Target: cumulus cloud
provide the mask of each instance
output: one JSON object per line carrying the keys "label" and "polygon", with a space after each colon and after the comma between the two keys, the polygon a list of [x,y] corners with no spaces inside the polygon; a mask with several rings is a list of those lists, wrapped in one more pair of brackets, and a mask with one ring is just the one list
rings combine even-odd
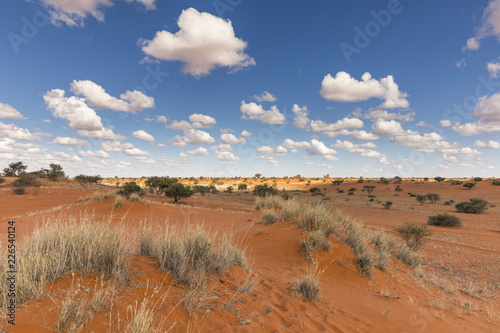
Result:
{"label": "cumulus cloud", "polygon": [[375,134],[380,135],[400,135],[405,133],[405,131],[399,122],[398,122],[394,120],[387,121],[382,119],[378,119],[372,126],[372,129]]}
{"label": "cumulus cloud", "polygon": [[500,93],[496,93],[489,97],[485,96],[479,99],[479,101],[474,112],[471,113],[471,116],[479,118],[476,122],[461,124],[453,124],[455,125],[451,128],[463,136],[470,136],[478,134],[482,134],[496,132],[500,131]]}
{"label": "cumulus cloud", "polygon": [[157,116],[157,118],[156,119],[147,117],[144,119],[147,121],[154,121],[160,123],[167,123],[167,118],[164,116]]}
{"label": "cumulus cloud", "polygon": [[363,141],[371,141],[376,140],[380,137],[379,136],[373,133],[368,132],[363,130],[353,130],[355,131],[351,131],[349,134],[354,140]]}
{"label": "cumulus cloud", "polygon": [[184,120],[179,121],[175,120],[169,125],[165,127],[170,129],[186,131],[193,129],[205,128],[209,128],[216,124],[216,120],[212,117],[207,115],[199,114],[193,114],[189,116],[189,122]]}
{"label": "cumulus cloud", "polygon": [[96,139],[115,140],[122,140],[126,139],[126,137],[119,134],[115,134],[112,129],[112,127],[107,127],[109,128],[102,128],[98,130],[79,130],[78,133],[80,136],[85,137],[91,139]]}
{"label": "cumulus cloud", "polygon": [[149,155],[149,153],[138,148],[133,145],[134,144],[128,143],[123,143],[123,144],[118,141],[102,141],[101,144],[102,150],[108,152],[120,152],[120,151],[129,156],[145,156]]}
{"label": "cumulus cloud", "polygon": [[290,149],[308,148],[312,147],[310,143],[305,141],[297,142],[294,141],[290,139],[286,139],[282,144],[283,147]]}
{"label": "cumulus cloud", "polygon": [[331,146],[336,149],[348,151],[348,152],[353,154],[357,154],[363,157],[374,158],[378,159],[379,163],[387,164],[387,155],[381,153],[372,149],[376,147],[373,143],[361,144],[355,144],[349,141],[345,141],[337,140],[335,144]]}
{"label": "cumulus cloud", "polygon": [[242,113],[242,119],[249,120],[258,120],[264,124],[285,124],[285,116],[278,110],[277,106],[271,106],[271,110],[266,110],[259,104],[253,102],[247,103],[243,100],[241,103],[240,110]]}
{"label": "cumulus cloud", "polygon": [[236,156],[231,152],[225,151],[220,151],[222,152],[217,152],[217,159],[221,160],[222,161],[239,161],[240,159],[240,158]]}
{"label": "cumulus cloud", "polygon": [[220,138],[222,143],[225,144],[236,144],[240,143],[244,144],[246,143],[246,139],[244,138],[238,138],[232,134],[222,134]]}
{"label": "cumulus cloud", "polygon": [[154,137],[150,134],[143,130],[137,130],[139,131],[134,131],[132,134],[132,136],[138,139],[148,142],[153,142],[155,141]]}
{"label": "cumulus cloud", "polygon": [[98,158],[103,159],[107,159],[111,158],[111,156],[103,150],[95,151],[87,150],[89,151],[81,151],[77,154],[81,157]]}
{"label": "cumulus cloud", "polygon": [[324,143],[318,140],[312,138],[311,142],[311,146],[308,148],[306,148],[308,155],[333,155],[338,154],[336,153],[338,152],[333,149],[326,147]]}
{"label": "cumulus cloud", "polygon": [[199,156],[205,156],[209,155],[207,148],[199,147],[195,149],[190,151],[187,151],[187,154]]}
{"label": "cumulus cloud", "polygon": [[214,138],[210,136],[210,134],[206,132],[199,130],[193,130],[193,129],[186,132],[185,133],[186,142],[193,145],[202,145],[211,143],[215,142]]}
{"label": "cumulus cloud", "polygon": [[488,37],[495,36],[500,40],[500,0],[490,0],[488,7],[484,11],[480,26],[476,30],[475,36],[468,39],[464,48],[466,50],[478,50],[480,47],[480,41],[484,38]]}
{"label": "cumulus cloud", "polygon": [[25,119],[25,117],[17,110],[13,107],[7,104],[1,103],[0,104],[0,118],[11,119]]}
{"label": "cumulus cloud", "polygon": [[88,80],[79,80],[81,81],[74,80],[71,85],[71,91],[77,95],[82,95],[88,104],[98,108],[129,112],[134,113],[138,111],[142,111],[147,108],[152,108],[155,106],[153,97],[150,97],[137,90],[131,91],[127,91],[120,95],[120,99],[114,97],[108,94],[100,85]]}
{"label": "cumulus cloud", "polygon": [[231,151],[233,150],[232,146],[228,144],[218,144],[220,145],[210,147],[210,149],[216,152]]}
{"label": "cumulus cloud", "polygon": [[373,79],[367,71],[359,81],[349,75],[348,73],[342,71],[337,73],[333,78],[329,73],[323,78],[320,94],[327,100],[343,102],[355,102],[367,100],[373,98],[383,99],[385,102],[377,107],[382,109],[403,108],[409,108],[409,103],[407,100],[408,94],[399,91],[399,87],[395,82],[393,76],[390,75],[379,80]]}
{"label": "cumulus cloud", "polygon": [[227,67],[232,70],[236,70],[256,64],[254,59],[244,52],[247,46],[246,42],[236,37],[231,21],[220,18],[205,12],[200,13],[194,8],[184,9],[177,21],[180,30],[173,34],[165,30],[157,32],[152,40],[146,40],[142,42],[142,51],[149,56],[162,60],[184,62],[183,72],[196,76],[206,75],[216,67]]}
{"label": "cumulus cloud", "polygon": [[254,134],[245,130],[243,130],[240,134],[240,136],[245,137],[249,137],[253,135]]}
{"label": "cumulus cloud", "polygon": [[[104,8],[113,6],[113,1],[109,0],[68,0],[64,1],[56,0],[41,0],[45,5],[49,11],[51,23],[55,25],[60,26],[63,22],[69,26],[84,26],[84,21],[88,16],[92,16],[100,22],[104,22]],[[129,3],[134,1],[142,4],[147,10],[155,9],[155,0],[127,0]]]}
{"label": "cumulus cloud", "polygon": [[56,137],[53,141],[52,143],[54,144],[72,146],[78,146],[87,145],[88,143],[88,141],[81,139],[77,138],[65,137]]}
{"label": "cumulus cloud", "polygon": [[401,113],[394,113],[383,110],[369,110],[364,116],[365,119],[377,119],[392,120],[396,120],[406,122],[413,121],[414,119],[415,113],[413,112]]}
{"label": "cumulus cloud", "polygon": [[474,146],[482,148],[493,149],[500,149],[500,142],[491,140],[490,139],[487,143],[480,140],[476,140],[474,143]]}
{"label": "cumulus cloud", "polygon": [[500,62],[489,62],[491,63],[487,63],[487,69],[491,77],[496,78],[500,77],[499,76],[500,70]]}
{"label": "cumulus cloud", "polygon": [[103,129],[103,125],[100,118],[93,109],[88,106],[83,98],[73,96],[69,97],[65,97],[65,91],[60,89],[53,89],[53,90],[46,92],[43,98],[47,107],[52,113],[53,117],[60,118],[67,120],[70,127],[74,129],[92,131]]}
{"label": "cumulus cloud", "polygon": [[41,140],[40,136],[44,134],[38,133],[33,134],[27,129],[21,128],[13,124],[6,124],[0,121],[0,136],[5,136],[14,139],[26,141],[39,141]]}
{"label": "cumulus cloud", "polygon": [[262,94],[258,95],[254,95],[254,98],[259,102],[275,102],[277,99],[277,97],[267,91],[264,91]]}
{"label": "cumulus cloud", "polygon": [[452,122],[449,120],[445,119],[440,121],[440,126],[443,127],[450,127],[452,126]]}

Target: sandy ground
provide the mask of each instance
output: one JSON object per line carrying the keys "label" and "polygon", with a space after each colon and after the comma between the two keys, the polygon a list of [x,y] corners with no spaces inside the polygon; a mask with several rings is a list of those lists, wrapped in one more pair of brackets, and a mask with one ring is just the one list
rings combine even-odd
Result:
{"label": "sandy ground", "polygon": [[[97,191],[106,193],[116,191],[115,187],[105,185],[83,190],[71,180],[54,183],[44,182],[37,195],[13,196],[7,181],[0,189],[0,238],[7,240],[7,221],[15,219],[19,244],[41,222],[51,223],[62,216],[92,214],[105,223],[124,225],[130,237],[135,234],[142,223],[162,227],[166,224],[203,223],[207,229],[234,234],[234,242],[244,249],[250,264],[248,271],[239,268],[230,270],[223,276],[209,276],[208,292],[201,296],[190,294],[186,287],[175,283],[170,275],[158,269],[153,258],[130,255],[133,270],[132,283],[119,287],[113,295],[112,308],[97,313],[85,328],[85,332],[108,332],[123,331],[138,305],[145,299],[154,310],[155,322],[161,332],[209,332],[215,329],[230,332],[500,332],[500,186],[493,186],[490,181],[479,182],[471,191],[447,183],[403,181],[403,191],[395,191],[395,185],[384,185],[373,181],[360,184],[355,182],[334,186],[329,181],[314,181],[308,186],[295,180],[278,180],[277,188],[295,196],[310,197],[309,187],[319,187],[328,199],[324,203],[371,228],[381,228],[394,235],[392,228],[406,221],[425,223],[430,215],[446,212],[457,214],[463,221],[462,228],[429,227],[434,232],[423,247],[426,258],[422,267],[423,277],[415,277],[414,270],[393,258],[391,267],[386,273],[376,269],[372,280],[360,275],[351,249],[333,236],[328,240],[333,244],[330,251],[316,251],[317,270],[321,271],[321,298],[317,301],[304,301],[294,291],[295,280],[312,269],[299,251],[304,232],[297,227],[297,221],[281,222],[272,226],[259,225],[260,213],[254,210],[254,196],[240,191],[203,196],[196,195],[173,205],[170,199],[147,194],[140,203],[126,201],[119,211],[113,208],[114,197],[102,201],[82,200]],[[54,332],[59,309],[69,290],[89,298],[96,290],[102,288],[100,277],[67,274],[48,286],[46,298],[31,301],[17,309],[16,326],[8,332]],[[474,197],[484,198],[496,206],[479,215],[454,213],[454,206],[443,205],[446,200],[464,201]],[[420,205],[408,192],[420,194],[439,193],[442,201]],[[249,277],[259,282],[247,295],[234,292],[236,286]],[[199,308],[192,312],[186,312],[181,303],[192,296]],[[363,185],[375,185],[375,201],[370,202],[367,193],[362,190]],[[220,189],[238,185],[241,181],[225,180]],[[395,203],[390,210],[383,209],[382,203],[388,201]],[[263,182],[251,179],[250,188]],[[355,195],[347,195],[348,189],[356,187]],[[115,186],[116,180],[110,179],[108,183]],[[345,193],[337,193],[337,188],[343,189]],[[208,179],[199,184],[208,185]]]}

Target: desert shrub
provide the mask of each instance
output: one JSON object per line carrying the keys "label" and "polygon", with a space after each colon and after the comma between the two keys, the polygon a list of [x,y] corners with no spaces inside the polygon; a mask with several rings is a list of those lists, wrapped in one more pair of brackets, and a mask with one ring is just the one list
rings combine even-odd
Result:
{"label": "desert shrub", "polygon": [[149,178],[145,181],[145,186],[153,193],[155,193],[155,196],[158,197],[167,190],[167,188],[176,183],[178,183],[178,178],[162,177],[154,176]]}
{"label": "desert shrub", "polygon": [[291,198],[289,194],[286,193],[282,195],[282,199],[286,201],[290,199]]}
{"label": "desert shrub", "polygon": [[360,177],[357,182],[358,183],[364,183],[364,181],[363,177]]}
{"label": "desert shrub", "polygon": [[131,193],[128,199],[131,201],[136,202],[141,200],[141,195],[140,197],[139,193],[135,192],[133,193]]}
{"label": "desert shrub", "polygon": [[387,202],[383,204],[383,207],[387,210],[389,210],[393,204],[392,202],[388,201]]}
{"label": "desert shrub", "polygon": [[273,209],[274,207],[278,208],[282,208],[285,202],[286,201],[276,195],[272,195],[270,196],[261,197],[259,196],[257,197],[255,202],[255,206],[256,210],[259,210],[263,208],[268,209]]}
{"label": "desert shrub", "polygon": [[[39,298],[43,295],[45,286],[58,278],[62,275],[70,272],[81,273],[86,275],[95,272],[107,278],[116,279],[123,282],[128,281],[129,264],[126,258],[128,250],[125,244],[123,230],[119,228],[111,229],[107,223],[96,221],[93,216],[84,216],[78,220],[71,217],[42,224],[42,226],[35,229],[31,236],[18,246],[17,259],[16,289],[17,303],[19,305],[34,297]],[[5,269],[0,271],[1,278],[0,301],[5,300],[8,289]]]}
{"label": "desert shrub", "polygon": [[398,184],[395,189],[395,191],[404,191],[403,187],[402,189]]}
{"label": "desert shrub", "polygon": [[453,185],[462,185],[463,183],[463,181],[456,180],[452,180],[451,183]]}
{"label": "desert shrub", "polygon": [[370,239],[370,234],[366,231],[361,224],[353,222],[349,220],[344,220],[343,223],[346,233],[342,239],[353,251],[357,258],[357,263],[361,273],[368,277],[372,277],[372,270],[375,263],[375,256],[372,250],[368,244],[368,242]]}
{"label": "desert shrub", "polygon": [[452,203],[451,201],[445,201],[444,204],[445,206],[449,206],[453,204]]}
{"label": "desert shrub", "polygon": [[417,195],[416,198],[417,201],[420,202],[421,205],[423,205],[427,199],[427,196],[425,195]]}
{"label": "desert shrub", "polygon": [[173,227],[167,227],[163,234],[158,241],[154,252],[158,259],[160,268],[171,273],[179,282],[192,283],[193,277],[199,274],[213,274],[222,275],[228,268],[233,266],[246,267],[246,259],[242,251],[233,246],[231,239],[228,235],[223,235],[220,241],[216,241],[215,235],[211,235],[200,226],[189,226],[185,233],[180,233]]}
{"label": "desert shrub", "polygon": [[421,254],[417,251],[416,251],[409,247],[406,243],[402,243],[394,252],[395,257],[401,260],[402,262],[410,267],[415,268],[419,267],[423,260],[423,258]]}
{"label": "desert shrub", "polygon": [[427,193],[426,196],[428,200],[432,203],[435,203],[440,200],[440,195],[435,193]]}
{"label": "desert shrub", "polygon": [[436,177],[434,178],[438,183],[439,181],[439,183],[444,181],[446,179],[442,177]]}
{"label": "desert shrub", "polygon": [[266,210],[262,210],[261,219],[261,223],[264,225],[272,225],[276,223],[276,215],[274,211],[275,210],[269,209],[264,209]]}
{"label": "desert shrub", "polygon": [[488,202],[486,200],[478,198],[472,198],[467,202],[461,202],[455,205],[457,212],[464,213],[470,213],[477,214],[484,213],[487,209]]}
{"label": "desert shrub", "polygon": [[338,190],[337,193],[344,193],[344,190]]}
{"label": "desert shrub", "polygon": [[364,187],[363,185],[363,189],[368,193],[368,197],[371,193],[376,187],[377,186],[369,185],[365,185]]}
{"label": "desert shrub", "polygon": [[310,188],[309,191],[310,192],[312,193],[321,192],[321,189],[317,187],[312,187],[314,188]]}
{"label": "desert shrub", "polygon": [[40,184],[36,179],[34,175],[23,173],[14,181],[11,184],[14,195],[15,194],[21,195],[25,193],[26,189],[33,187],[37,188],[41,185]]}
{"label": "desert shrub", "polygon": [[295,291],[302,295],[305,299],[310,300],[317,300],[320,292],[320,285],[319,278],[311,274],[309,274],[297,280],[295,286]]}
{"label": "desert shrub", "polygon": [[154,313],[155,313],[154,309],[148,308],[148,304],[146,300],[144,300],[139,307],[136,302],[136,308],[131,311],[133,317],[130,321],[125,328],[125,333],[143,333],[158,332],[153,328],[154,324]]}
{"label": "desert shrub", "polygon": [[194,193],[199,193],[203,196],[205,196],[205,194],[210,192],[211,190],[209,186],[195,185],[193,188]]}
{"label": "desert shrub", "polygon": [[114,206],[115,209],[120,209],[123,204],[123,197],[119,195],[117,195],[115,199]]}
{"label": "desert shrub", "polygon": [[155,236],[155,232],[153,230],[150,226],[143,225],[138,235],[138,243],[137,254],[143,256],[156,256],[157,245],[158,240]]}
{"label": "desert shrub", "polygon": [[352,192],[356,191],[356,188],[352,187],[354,188],[351,188],[347,191]]}
{"label": "desert shrub", "polygon": [[348,195],[354,195],[354,192],[348,192]]}
{"label": "desert shrub", "polygon": [[396,241],[393,236],[391,236],[380,230],[372,232],[371,236],[371,240],[374,245],[376,245],[378,252],[378,258],[377,262],[375,266],[381,270],[386,270],[390,262],[391,254],[393,251],[396,244]]}
{"label": "desert shrub", "polygon": [[75,178],[74,179],[84,188],[91,184],[96,184],[102,179],[99,175],[93,176],[86,175],[82,174],[75,176]]}
{"label": "desert shrub", "polygon": [[52,181],[56,181],[58,180],[66,177],[65,173],[63,170],[62,166],[58,164],[49,164],[50,170],[47,171],[47,178]]}
{"label": "desert shrub", "polygon": [[225,192],[228,192],[229,194],[233,193],[234,189],[234,187],[232,186],[230,186],[226,188]]}
{"label": "desert shrub", "polygon": [[463,187],[468,188],[466,189],[471,190],[474,186],[475,188],[475,183],[469,182],[464,184],[463,183]]}
{"label": "desert shrub", "polygon": [[126,182],[122,189],[117,192],[117,194],[125,197],[129,200],[131,193],[136,193],[140,196],[144,195],[144,191],[137,183],[133,181],[131,182]]}
{"label": "desert shrub", "polygon": [[105,199],[106,195],[105,197],[104,193],[100,192],[94,192],[92,195],[92,200],[97,201],[103,202],[102,201]]}
{"label": "desert shrub", "polygon": [[451,227],[457,227],[461,226],[461,220],[456,216],[450,214],[444,213],[445,214],[440,214],[433,216],[429,216],[427,224],[430,225],[434,226]]}
{"label": "desert shrub", "polygon": [[418,250],[421,246],[423,244],[424,238],[429,236],[433,233],[424,225],[418,223],[412,222],[407,222],[393,229],[397,232],[402,236],[406,243],[408,247],[412,250]]}
{"label": "desert shrub", "polygon": [[493,185],[499,186],[500,184],[500,180],[498,179],[493,179],[492,182]]}
{"label": "desert shrub", "polygon": [[253,195],[260,197],[271,196],[279,194],[277,189],[266,184],[262,184],[264,185],[256,185],[253,190]]}
{"label": "desert shrub", "polygon": [[194,193],[190,186],[179,183],[174,183],[165,190],[165,196],[168,197],[173,198],[175,203],[176,203],[182,198],[186,198],[191,197]]}
{"label": "desert shrub", "polygon": [[247,184],[241,183],[239,184],[238,185],[238,190],[244,191],[247,190],[248,187]]}
{"label": "desert shrub", "polygon": [[335,218],[329,208],[323,205],[319,204],[315,206],[309,205],[305,205],[304,215],[300,218],[299,225],[303,229],[312,231],[316,230],[320,230],[327,237],[334,233],[337,233],[339,226],[335,222]]}
{"label": "desert shrub", "polygon": [[324,233],[320,230],[315,230],[307,234],[306,238],[302,240],[301,247],[301,254],[309,261],[313,259],[313,254],[315,250],[322,249],[328,252],[330,245],[326,240]]}
{"label": "desert shrub", "polygon": [[282,204],[280,215],[280,220],[285,221],[291,220],[298,217],[302,211],[304,209],[303,208],[301,204],[298,200],[291,199],[286,201]]}
{"label": "desert shrub", "polygon": [[390,180],[385,178],[386,177],[380,177],[379,181],[377,182],[384,184],[390,184]]}
{"label": "desert shrub", "polygon": [[483,180],[483,178],[481,177],[475,177],[472,179],[476,182],[479,182]]}
{"label": "desert shrub", "polygon": [[338,179],[333,181],[332,182],[333,185],[337,186],[343,183],[345,181],[341,179]]}

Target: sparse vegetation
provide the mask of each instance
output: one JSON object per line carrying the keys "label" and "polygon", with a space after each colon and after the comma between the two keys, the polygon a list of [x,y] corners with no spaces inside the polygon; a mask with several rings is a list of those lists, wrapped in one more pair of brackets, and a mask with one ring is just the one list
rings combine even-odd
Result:
{"label": "sparse vegetation", "polygon": [[81,175],[77,175],[74,179],[83,187],[81,188],[85,188],[89,185],[93,184],[97,184],[102,178],[98,175],[94,176],[85,175],[83,174],[79,174]]}
{"label": "sparse vegetation", "polygon": [[387,210],[388,210],[392,207],[393,203],[389,201],[387,201],[387,202],[383,204],[384,208]]}
{"label": "sparse vegetation", "polygon": [[238,190],[244,191],[247,190],[248,187],[247,184],[241,183],[239,184],[238,185]]}
{"label": "sparse vegetation", "polygon": [[273,209],[264,209],[266,210],[262,210],[261,217],[261,223],[264,225],[272,225],[276,223],[276,215]]}
{"label": "sparse vegetation", "polygon": [[25,193],[27,188],[33,187],[36,189],[35,190],[40,187],[40,183],[37,181],[35,176],[30,174],[24,173],[11,183],[12,189],[14,194],[19,195],[21,195]]}
{"label": "sparse vegetation", "polygon": [[366,185],[362,187],[364,188],[363,189],[367,192],[368,196],[371,194],[376,187],[377,186],[370,185]]}
{"label": "sparse vegetation", "polygon": [[308,274],[301,278],[296,281],[295,290],[307,300],[317,300],[321,289],[319,279],[320,278],[312,274]]}
{"label": "sparse vegetation", "polygon": [[405,241],[407,246],[412,250],[416,251],[423,245],[424,239],[432,234],[430,230],[424,225],[418,223],[412,222],[407,222],[393,229],[397,232],[402,236]]}
{"label": "sparse vegetation", "polygon": [[52,181],[56,181],[58,180],[66,177],[64,172],[62,166],[58,164],[49,164],[50,170],[47,171],[47,178]]}
{"label": "sparse vegetation", "polygon": [[470,190],[474,187],[475,187],[476,184],[471,182],[466,182],[468,183],[463,184],[463,187],[468,188],[466,189]]}
{"label": "sparse vegetation", "polygon": [[115,199],[114,206],[115,209],[120,209],[123,204],[123,197],[119,195],[117,195]]}
{"label": "sparse vegetation", "polygon": [[28,167],[21,162],[23,161],[18,161],[20,162],[14,162],[9,164],[8,167],[4,168],[3,171],[5,176],[10,177],[18,176],[24,172]]}
{"label": "sparse vegetation", "polygon": [[171,185],[165,190],[165,196],[168,197],[173,198],[175,203],[176,203],[182,198],[187,198],[191,197],[194,193],[190,186],[179,183],[175,183]]}
{"label": "sparse vegetation", "polygon": [[417,194],[416,199],[422,206],[424,204],[427,199],[427,196],[425,195],[418,195]]}
{"label": "sparse vegetation", "polygon": [[446,213],[442,214],[438,214],[434,216],[430,216],[427,223],[428,225],[446,227],[458,227],[462,225],[461,220],[456,216],[449,214]]}
{"label": "sparse vegetation", "polygon": [[486,200],[478,198],[472,198],[467,202],[461,202],[455,205],[457,212],[464,213],[480,214],[485,212],[488,208],[488,206],[487,208],[488,203]]}
{"label": "sparse vegetation", "polygon": [[157,198],[162,194],[172,185],[179,182],[177,178],[163,177],[159,177],[155,176],[147,179],[144,184],[152,193],[154,193]]}
{"label": "sparse vegetation", "polygon": [[440,200],[440,195],[435,193],[428,193],[427,192],[426,197],[431,203],[435,203]]}
{"label": "sparse vegetation", "polygon": [[499,186],[500,184],[500,180],[498,179],[493,179],[492,182],[493,185]]}
{"label": "sparse vegetation", "polygon": [[122,189],[117,192],[117,194],[123,196],[128,199],[130,199],[131,194],[135,193],[140,196],[144,195],[144,190],[135,182],[136,181],[126,182]]}
{"label": "sparse vegetation", "polygon": [[320,230],[315,230],[308,233],[305,239],[302,240],[301,245],[301,252],[304,257],[310,262],[313,258],[313,254],[315,250],[322,249],[328,251],[330,247],[330,243],[327,242],[324,233]]}
{"label": "sparse vegetation", "polygon": [[278,194],[278,190],[277,189],[266,184],[262,184],[264,185],[256,185],[253,190],[253,195],[260,197],[270,196],[274,196]]}
{"label": "sparse vegetation", "polygon": [[440,177],[435,177],[434,179],[439,183],[443,182],[445,179],[446,178]]}

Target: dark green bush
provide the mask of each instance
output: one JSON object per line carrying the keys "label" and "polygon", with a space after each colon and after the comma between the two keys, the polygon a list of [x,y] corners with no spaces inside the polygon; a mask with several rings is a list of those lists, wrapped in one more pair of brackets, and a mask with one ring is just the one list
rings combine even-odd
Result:
{"label": "dark green bush", "polygon": [[262,197],[273,195],[277,195],[278,194],[278,190],[276,188],[266,185],[268,184],[265,184],[261,185],[257,185],[255,186],[253,191],[253,195],[257,196]]}
{"label": "dark green bush", "polygon": [[446,227],[460,227],[462,224],[460,219],[456,216],[449,214],[445,213],[443,214],[439,214],[434,216],[430,216],[427,223],[428,225]]}
{"label": "dark green bush", "polygon": [[176,203],[182,198],[186,198],[191,197],[194,193],[190,186],[179,183],[174,183],[166,189],[165,194],[166,197],[170,197],[174,199],[175,204]]}
{"label": "dark green bush", "polygon": [[424,225],[414,222],[405,222],[404,224],[394,228],[394,231],[398,232],[404,239],[408,247],[413,250],[418,250],[423,243],[423,239],[431,235],[431,231]]}
{"label": "dark green bush", "polygon": [[467,202],[462,202],[455,205],[457,212],[464,213],[468,213],[477,214],[484,213],[487,209],[488,202],[486,200],[478,198],[472,198]]}
{"label": "dark green bush", "polygon": [[118,195],[122,195],[128,199],[132,193],[135,193],[139,195],[139,196],[143,196],[144,195],[144,191],[137,183],[133,181],[131,182],[126,182],[122,189],[117,192]]}

